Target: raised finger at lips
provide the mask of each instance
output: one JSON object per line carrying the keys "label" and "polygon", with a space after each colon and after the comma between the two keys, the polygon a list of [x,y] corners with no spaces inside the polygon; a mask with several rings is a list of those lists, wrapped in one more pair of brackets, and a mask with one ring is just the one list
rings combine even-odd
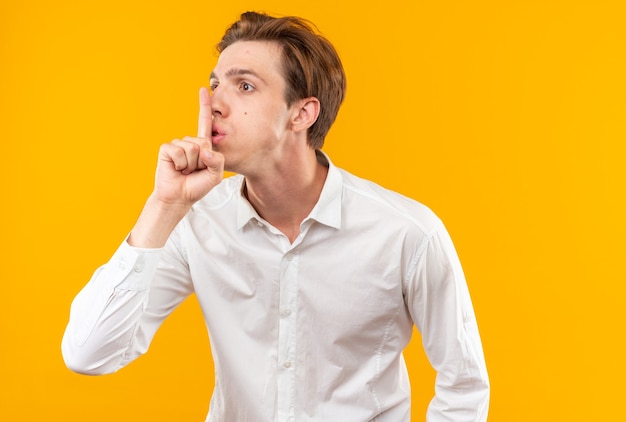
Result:
{"label": "raised finger at lips", "polygon": [[211,139],[212,129],[212,122],[213,118],[211,106],[211,99],[210,94],[207,88],[201,87],[199,94],[199,107],[198,130],[198,137],[207,139]]}

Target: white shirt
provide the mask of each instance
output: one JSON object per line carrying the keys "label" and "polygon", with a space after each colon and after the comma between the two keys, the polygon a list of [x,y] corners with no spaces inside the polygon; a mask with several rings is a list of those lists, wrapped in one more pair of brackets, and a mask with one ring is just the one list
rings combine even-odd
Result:
{"label": "white shirt", "polygon": [[193,207],[176,228],[164,249],[136,249],[124,242],[107,264],[100,268],[74,300],[61,348],[67,365],[77,372],[93,374],[113,373],[145,352],[160,324],[189,294],[196,293],[208,326],[215,367],[215,386],[207,422],[317,421],[342,422],[408,422],[410,418],[410,387],[402,352],[411,338],[413,323],[419,329],[430,362],[437,372],[436,394],[428,409],[428,422],[486,421],[489,398],[489,384],[479,335],[466,282],[453,244],[441,221],[424,205],[338,169],[329,162],[328,176],[317,204],[301,225],[301,233],[293,243],[260,217],[241,193],[243,178],[237,175],[226,179]]}

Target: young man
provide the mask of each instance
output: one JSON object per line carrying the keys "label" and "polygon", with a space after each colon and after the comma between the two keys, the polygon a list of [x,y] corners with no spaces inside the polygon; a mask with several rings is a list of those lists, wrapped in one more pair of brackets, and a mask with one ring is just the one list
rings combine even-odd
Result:
{"label": "young man", "polygon": [[[345,94],[345,76],[335,49],[306,22],[296,18],[277,18],[246,12],[227,32],[217,48],[221,54],[211,77],[211,91],[201,89],[198,136],[175,140],[160,149],[154,190],[127,240],[75,298],[62,346],[65,361],[73,371],[90,374],[113,373],[145,352],[162,321],[190,294],[197,294],[211,338],[216,383],[207,421],[234,422],[290,421],[395,422],[410,421],[410,388],[402,353],[411,336],[413,324],[420,330],[429,360],[437,371],[436,394],[428,410],[428,421],[486,421],[490,388],[468,289],[454,247],[441,221],[423,205],[338,169],[320,149]],[[239,175],[222,180],[224,168]]]}

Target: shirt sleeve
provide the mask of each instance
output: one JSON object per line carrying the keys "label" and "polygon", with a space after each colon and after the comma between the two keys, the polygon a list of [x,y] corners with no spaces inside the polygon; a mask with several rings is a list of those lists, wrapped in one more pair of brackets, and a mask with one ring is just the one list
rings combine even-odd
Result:
{"label": "shirt sleeve", "polygon": [[427,422],[483,422],[487,420],[490,390],[484,355],[474,312],[465,278],[456,251],[446,229],[441,224],[438,229],[424,241],[415,257],[407,282],[406,298],[408,307],[416,326],[421,333],[424,349],[432,366],[437,371],[435,390],[435,396],[430,403],[427,414]]}
{"label": "shirt sleeve", "polygon": [[70,310],[70,316],[62,341],[61,347],[64,360],[68,368],[76,372],[93,375],[112,373],[123,367],[142,354],[146,352],[155,333],[163,321],[192,291],[191,281],[183,258],[171,239],[164,248],[156,249],[134,248],[124,241],[107,264],[97,269],[90,280],[73,300]]}

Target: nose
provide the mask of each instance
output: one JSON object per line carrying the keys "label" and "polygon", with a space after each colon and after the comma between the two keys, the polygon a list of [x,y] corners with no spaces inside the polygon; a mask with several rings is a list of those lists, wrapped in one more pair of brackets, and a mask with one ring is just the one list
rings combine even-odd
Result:
{"label": "nose", "polygon": [[212,119],[214,120],[217,115],[223,117],[227,109],[225,104],[223,91],[219,88],[214,89],[211,97]]}

